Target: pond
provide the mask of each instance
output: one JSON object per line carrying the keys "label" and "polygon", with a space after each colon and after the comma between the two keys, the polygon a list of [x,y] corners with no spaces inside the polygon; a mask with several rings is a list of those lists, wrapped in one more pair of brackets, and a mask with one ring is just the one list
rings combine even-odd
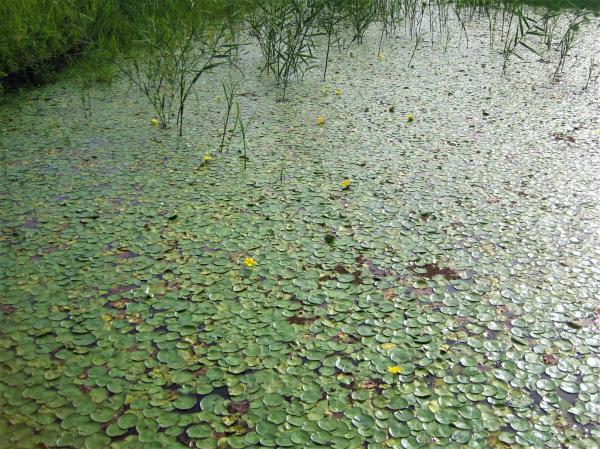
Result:
{"label": "pond", "polygon": [[406,448],[598,448],[600,404],[600,113],[597,84],[584,90],[587,57],[599,51],[597,18],[581,32],[580,53],[572,57],[560,82],[550,82],[554,67],[532,57],[511,61],[505,75],[499,48],[490,48],[486,21],[473,19],[466,34],[456,25],[447,41],[423,42],[412,56],[414,43],[403,34],[384,40],[380,53],[377,27],[347,51],[333,51],[326,82],[318,69],[289,84],[285,102],[270,77],[260,73],[261,52],[253,44],[243,48],[234,75],[241,82],[238,100],[246,125],[246,158],[240,133],[228,133],[226,150],[219,152],[224,111],[221,83],[231,71],[223,66],[200,80],[197,101],[190,103],[183,137],[150,125],[153,113],[145,98],[123,81],[90,90],[91,117],[84,117],[79,87],[69,79],[13,97],[0,111],[2,126],[2,296],[0,310],[0,448],[257,448],[261,447]]}

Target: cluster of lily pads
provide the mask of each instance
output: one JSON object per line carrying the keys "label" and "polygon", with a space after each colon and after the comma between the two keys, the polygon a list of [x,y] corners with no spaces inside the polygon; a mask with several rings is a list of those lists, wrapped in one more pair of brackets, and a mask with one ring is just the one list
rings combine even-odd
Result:
{"label": "cluster of lily pads", "polygon": [[[498,71],[483,114],[479,95],[491,82],[485,64],[503,64],[499,55],[484,53],[485,40],[470,42],[473,53],[458,76],[449,63],[467,52],[415,56],[412,77],[397,76],[407,61],[390,57],[367,69],[365,57],[332,60],[332,70],[345,95],[322,95],[314,77],[291,87],[287,104],[275,101],[279,94],[259,79],[244,80],[246,106],[257,115],[249,171],[242,171],[233,151],[198,167],[196,146],[176,148],[178,141],[145,125],[148,115],[142,98],[123,96],[124,84],[102,92],[103,102],[92,122],[77,122],[77,98],[67,82],[29,93],[0,112],[7,131],[0,137],[3,154],[0,341],[0,448],[303,448],[594,448],[600,446],[600,325],[597,233],[600,213],[594,200],[598,187],[592,93],[573,103],[568,86],[557,87],[547,99],[535,97],[548,78],[527,72],[523,84],[503,82]],[[218,141],[216,109],[207,98],[196,111],[198,134]],[[408,55],[400,41],[385,49],[387,55]],[[433,79],[445,79],[450,92],[431,89]],[[280,146],[291,162],[280,177]],[[578,117],[577,126],[566,127],[564,117]],[[315,110],[328,120],[315,127]]]}

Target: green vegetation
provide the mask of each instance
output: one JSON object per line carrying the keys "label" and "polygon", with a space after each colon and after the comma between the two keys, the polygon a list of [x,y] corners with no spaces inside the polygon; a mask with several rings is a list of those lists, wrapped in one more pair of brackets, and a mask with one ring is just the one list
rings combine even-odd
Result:
{"label": "green vegetation", "polygon": [[[111,80],[112,71],[105,66],[121,52],[130,53],[144,37],[143,32],[150,26],[149,19],[158,11],[185,21],[191,7],[195,12],[192,17],[202,14],[203,20],[216,17],[230,17],[240,10],[270,8],[283,12],[288,8],[294,8],[286,13],[288,17],[295,11],[305,14],[306,2],[298,1],[295,7],[294,2],[241,0],[176,0],[170,1],[138,0],[4,0],[0,17],[0,78],[5,86],[40,83],[52,79],[53,73],[75,62],[88,61],[81,70],[94,67],[93,77],[105,81]],[[358,42],[368,26],[376,17],[376,12],[392,5],[392,14],[396,16],[403,7],[406,11],[418,4],[409,0],[388,1],[382,0],[314,0],[310,9],[324,9],[329,11],[329,17],[321,19],[325,29],[331,37],[331,20],[335,24],[341,13],[347,18],[354,31],[354,37]],[[554,8],[585,8],[593,10],[600,10],[600,2],[592,0],[455,0],[456,7],[498,8],[505,6],[513,8],[517,5],[524,4]],[[310,41],[306,36],[299,42],[280,40],[279,46],[285,45],[285,50],[272,48],[273,54],[287,54],[286,62],[277,67],[271,66],[271,60],[267,59],[267,69],[285,81],[295,71],[300,71],[310,56]],[[294,19],[300,28],[312,19],[309,12],[307,17]],[[439,5],[446,2],[432,1],[428,5]]]}
{"label": "green vegetation", "polygon": [[[272,77],[258,76],[263,59],[257,43],[241,51],[237,69],[223,64],[196,85],[197,96],[186,104],[186,133],[148,125],[154,111],[145,95],[123,79],[89,88],[94,109],[90,120],[80,114],[78,86],[69,79],[10,97],[0,110],[1,187],[0,406],[0,449],[357,449],[587,449],[599,447],[600,360],[597,225],[599,221],[596,91],[573,94],[575,84],[550,86],[541,64],[524,64],[504,77],[501,51],[490,51],[485,34],[458,47],[460,24],[453,22],[453,45],[417,51],[408,70],[412,43],[404,39],[384,39],[385,58],[377,59],[380,31],[372,26],[350,53],[333,50],[325,92],[320,71],[308,72],[303,83],[290,83],[285,103]],[[468,33],[486,31],[486,18],[465,25]],[[219,153],[224,130],[233,136]],[[230,122],[224,126],[226,106],[230,106]]]}
{"label": "green vegetation", "polygon": [[[166,1],[144,0],[4,0],[0,17],[0,78],[10,76],[4,79],[4,84],[40,83],[49,79],[56,70],[83,59],[89,62],[84,68],[97,67],[102,80],[109,78],[103,66],[113,60],[117,52],[131,52],[143,38],[152,17],[163,14],[174,20],[188,21],[201,15],[205,18],[228,16],[241,3],[236,0],[172,0]],[[190,8],[195,12],[190,17]]]}
{"label": "green vegetation", "polygon": [[315,39],[318,34],[317,26],[319,18],[323,11],[323,4],[316,0],[267,0],[258,2],[257,6],[248,17],[251,35],[258,41],[265,60],[263,71],[273,75],[278,84],[283,87],[283,100],[290,79],[295,75],[303,75],[314,59],[313,53],[316,43]]}
{"label": "green vegetation", "polygon": [[226,27],[230,22],[219,23],[215,20],[209,20],[201,9],[194,2],[183,0],[174,9],[172,3],[160,3],[143,12],[146,21],[140,28],[139,51],[131,52],[128,57],[118,63],[122,70],[135,85],[140,88],[152,105],[163,128],[168,127],[174,109],[180,136],[182,136],[185,105],[202,74],[227,62],[231,49],[236,43],[226,43]]}
{"label": "green vegetation", "polygon": [[28,62],[9,66],[30,82],[39,82],[60,67],[78,60],[59,82],[9,95],[0,107],[0,437],[0,449],[557,449],[600,448],[600,370],[599,247],[597,93],[600,20],[583,10],[561,12],[504,1],[386,0],[261,0],[244,4],[185,0],[23,2],[22,11],[45,7],[46,19],[35,25],[49,34],[28,40],[20,50]]}
{"label": "green vegetation", "polygon": [[28,81],[36,81],[45,78],[46,74],[66,63],[68,59],[80,54],[90,43],[97,44],[111,36],[120,35],[124,31],[115,29],[127,23],[124,19],[127,15],[123,15],[121,19],[115,20],[123,11],[115,10],[116,2],[93,0],[77,2],[60,2],[52,0],[8,0],[3,3],[0,18],[0,76],[28,70],[24,75]]}

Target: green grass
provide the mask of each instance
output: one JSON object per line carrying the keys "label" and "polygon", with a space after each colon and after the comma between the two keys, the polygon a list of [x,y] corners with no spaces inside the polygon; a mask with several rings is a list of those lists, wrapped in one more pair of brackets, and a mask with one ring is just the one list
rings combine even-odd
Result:
{"label": "green grass", "polygon": [[105,49],[118,40],[123,38],[131,31],[128,23],[129,13],[122,7],[128,3],[114,0],[5,0],[3,13],[0,17],[0,75],[12,74],[17,78],[32,82],[44,81],[49,73],[68,64],[71,60],[80,58],[83,52],[92,48],[99,48],[99,44]]}
{"label": "green grass", "polygon": [[3,13],[0,17],[0,74],[6,74],[14,72],[26,67],[38,67],[41,61],[49,60],[61,53],[65,53],[74,48],[82,36],[78,29],[74,26],[75,18],[74,12],[68,8],[61,8],[58,3],[47,0],[8,0],[5,4]]}
{"label": "green grass", "polygon": [[[187,11],[190,0],[171,0],[167,2],[152,0],[4,0],[0,19],[0,79],[4,80],[3,84],[37,84],[48,80],[55,71],[70,65],[73,61],[92,60],[87,66],[101,66],[98,60],[107,59],[117,50],[131,48],[140,37],[139,31],[147,20],[148,12],[168,9],[172,12]],[[195,2],[194,8],[207,16],[222,16],[241,4],[241,0],[202,0]]]}

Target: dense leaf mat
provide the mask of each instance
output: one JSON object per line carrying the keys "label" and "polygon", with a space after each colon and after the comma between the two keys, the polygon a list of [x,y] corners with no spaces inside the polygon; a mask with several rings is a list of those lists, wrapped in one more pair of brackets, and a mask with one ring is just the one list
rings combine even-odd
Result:
{"label": "dense leaf mat", "polygon": [[[249,160],[244,171],[236,135],[227,154],[217,153],[224,100],[216,97],[225,69],[206,79],[182,142],[149,125],[151,114],[142,98],[122,84],[94,90],[92,120],[84,120],[77,89],[68,81],[24,94],[2,108],[2,237],[0,321],[0,448],[251,448],[265,447],[404,448],[596,448],[600,446],[599,224],[600,169],[597,98],[592,90],[581,94],[578,76],[550,86],[543,64],[515,65],[509,78],[500,76],[502,60],[476,32],[457,49],[458,33],[446,52],[424,45],[407,68],[412,44],[404,39],[385,41],[385,58],[376,56],[378,36],[374,31],[363,46],[335,56],[326,87],[322,87],[317,71],[290,87],[285,104],[270,80],[258,77],[257,49],[245,49],[241,63],[246,73],[240,100],[248,125]],[[203,162],[205,151],[212,151],[212,160]]]}

